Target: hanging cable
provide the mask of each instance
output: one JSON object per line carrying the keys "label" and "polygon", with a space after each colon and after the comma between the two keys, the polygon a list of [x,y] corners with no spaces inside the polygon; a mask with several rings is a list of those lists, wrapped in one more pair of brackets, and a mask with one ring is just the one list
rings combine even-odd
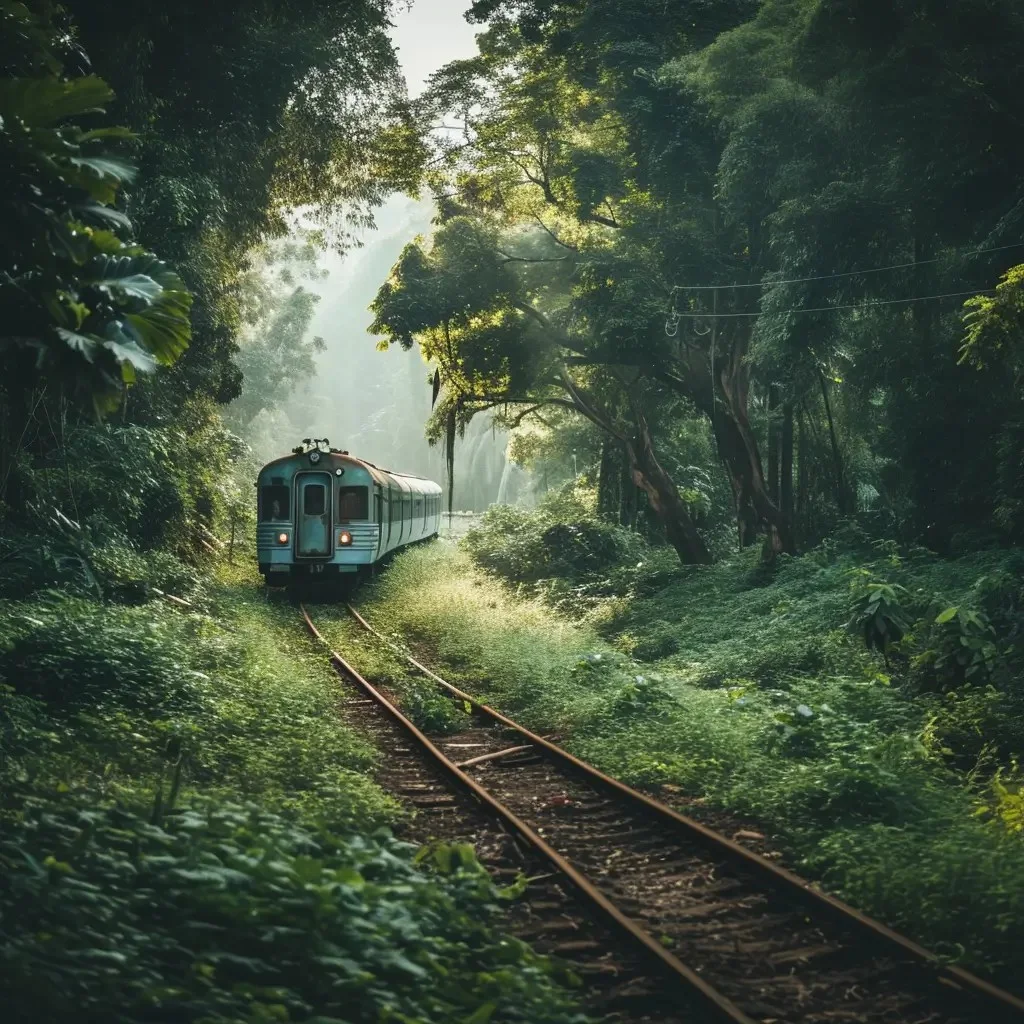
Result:
{"label": "hanging cable", "polygon": [[676,286],[672,288],[670,296],[670,308],[666,316],[665,329],[665,336],[672,338],[677,336],[679,327],[680,315],[676,309],[676,295],[680,287]]}
{"label": "hanging cable", "polygon": [[[678,290],[687,291],[710,291],[717,288],[746,289],[774,287],[780,285],[813,282],[887,272],[892,270],[905,269],[942,262],[942,257],[925,260],[908,262],[875,268],[779,280],[768,280],[759,282],[710,285],[694,285],[674,286],[673,293]],[[968,258],[1015,248],[1024,247],[1023,242],[976,250],[962,254],[962,258]]]}
{"label": "hanging cable", "polygon": [[674,313],[676,319],[737,318],[766,317],[802,313],[826,312],[839,310],[912,303],[917,302],[986,294],[995,294],[995,289],[974,289],[967,291],[889,300],[872,300],[861,302],[804,308],[794,308],[785,310],[731,313]]}

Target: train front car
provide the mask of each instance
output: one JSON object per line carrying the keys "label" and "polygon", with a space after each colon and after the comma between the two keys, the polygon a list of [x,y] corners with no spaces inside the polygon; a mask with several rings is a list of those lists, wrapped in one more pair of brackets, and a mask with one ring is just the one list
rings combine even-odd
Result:
{"label": "train front car", "polygon": [[329,446],[327,439],[307,439],[288,456],[272,461],[261,470],[257,480],[258,504],[257,553],[260,570],[269,585],[284,585],[302,580],[337,580],[366,573],[397,549],[435,536],[440,525],[441,487],[432,481],[391,473]]}

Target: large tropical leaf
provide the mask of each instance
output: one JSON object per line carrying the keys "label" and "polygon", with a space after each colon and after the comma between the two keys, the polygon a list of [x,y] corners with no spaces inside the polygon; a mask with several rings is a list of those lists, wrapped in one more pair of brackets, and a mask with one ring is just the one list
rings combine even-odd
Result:
{"label": "large tropical leaf", "polygon": [[71,157],[61,164],[61,177],[66,183],[84,190],[95,201],[106,206],[113,205],[121,185],[132,180],[135,175],[135,168],[124,161],[110,156],[89,155]]}
{"label": "large tropical leaf", "polygon": [[64,80],[54,77],[0,79],[0,117],[16,119],[28,127],[44,127],[53,125],[69,118],[102,111],[105,104],[113,98],[113,90],[98,76],[91,75],[69,80]]}
{"label": "large tropical leaf", "polygon": [[141,348],[123,324],[119,321],[113,321],[106,327],[103,347],[112,353],[120,366],[123,380],[129,384],[134,383],[136,376],[136,370],[146,373],[154,372],[158,364],[156,359]]}
{"label": "large tropical leaf", "polygon": [[121,296],[141,300],[147,304],[156,302],[166,292],[185,291],[185,287],[176,273],[154,256],[134,254],[130,255],[105,255],[97,257],[90,262],[84,283]]}
{"label": "large tropical leaf", "polygon": [[130,220],[124,213],[111,207],[92,200],[88,200],[71,206],[71,212],[81,221],[85,223],[111,229],[119,229],[127,233],[132,232],[132,224]]}
{"label": "large tropical leaf", "polygon": [[90,334],[58,327],[56,330],[58,335],[71,350],[77,352],[89,362],[93,363],[97,351],[103,344],[103,339]]}
{"label": "large tropical leaf", "polygon": [[125,320],[134,330],[144,348],[151,352],[162,365],[170,365],[188,348],[191,332],[189,313],[192,297],[188,292],[176,293],[166,293],[159,302],[141,312],[126,315]]}

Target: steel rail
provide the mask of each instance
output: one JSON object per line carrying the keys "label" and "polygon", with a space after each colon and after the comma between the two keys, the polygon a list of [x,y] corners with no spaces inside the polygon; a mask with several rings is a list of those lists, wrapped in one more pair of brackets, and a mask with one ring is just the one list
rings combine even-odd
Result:
{"label": "steel rail", "polygon": [[639,946],[648,959],[653,959],[662,971],[667,969],[701,998],[713,1012],[734,1024],[757,1024],[757,1022],[666,949],[662,944],[616,906],[536,832],[443,753],[429,738],[337,652],[333,650],[314,624],[304,606],[300,604],[300,610],[310,633],[328,649],[335,669],[351,679],[385,710],[460,786],[468,791],[532,847],[560,873],[626,937]]}
{"label": "steel rail", "polygon": [[1024,999],[1012,994],[962,968],[944,963],[936,954],[878,921],[818,888],[814,884],[693,819],[604,773],[555,744],[538,735],[443,679],[378,631],[349,603],[346,609],[364,629],[392,648],[417,669],[452,695],[467,702],[480,712],[519,734],[577,772],[685,831],[689,837],[725,854],[760,875],[768,877],[773,884],[797,895],[813,908],[825,911],[834,920],[863,932],[910,957],[936,976],[938,982],[966,990],[995,1004],[1000,1020],[1024,1020]]}

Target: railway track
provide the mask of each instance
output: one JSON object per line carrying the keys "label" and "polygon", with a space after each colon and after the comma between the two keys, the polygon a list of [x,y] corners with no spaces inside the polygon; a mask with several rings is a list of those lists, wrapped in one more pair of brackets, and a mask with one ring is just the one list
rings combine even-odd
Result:
{"label": "railway track", "polygon": [[[458,735],[432,740],[404,717],[387,694],[372,686],[339,654],[331,650],[332,663],[356,688],[347,704],[357,720],[375,734],[387,759],[379,781],[417,809],[411,838],[456,837],[474,844],[483,863],[498,879],[524,873],[533,879],[513,915],[514,930],[536,947],[568,961],[584,980],[588,1007],[621,1022],[729,1021],[739,1024],[1024,1024],[1024,1001],[939,958],[758,854],[607,776],[452,685],[403,651],[400,655],[455,700],[472,710],[470,727]],[[381,642],[397,649],[350,606],[354,619]],[[328,647],[304,607],[301,612],[311,633]]]}

